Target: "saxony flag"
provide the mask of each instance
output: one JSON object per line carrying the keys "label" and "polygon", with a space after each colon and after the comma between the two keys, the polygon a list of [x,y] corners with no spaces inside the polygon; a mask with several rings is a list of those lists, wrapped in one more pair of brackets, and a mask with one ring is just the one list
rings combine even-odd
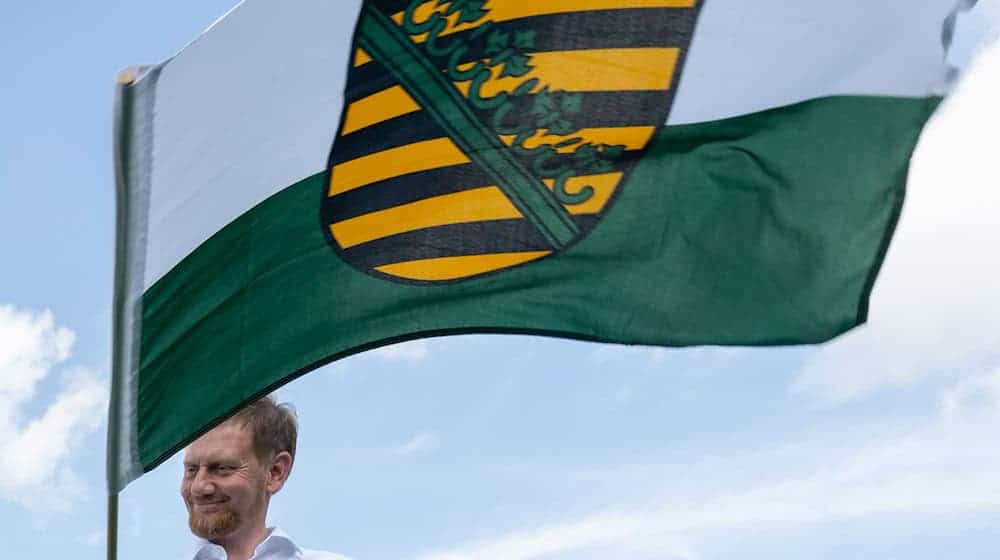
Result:
{"label": "saxony flag", "polygon": [[247,401],[327,362],[367,349],[412,338],[474,332],[524,333],[643,345],[767,345],[823,342],[865,321],[868,297],[902,204],[909,159],[920,132],[949,84],[943,39],[957,0],[313,0],[246,0],[169,61],[125,73],[119,88],[116,134],[119,194],[115,369],[109,448],[109,485],[115,493]]}

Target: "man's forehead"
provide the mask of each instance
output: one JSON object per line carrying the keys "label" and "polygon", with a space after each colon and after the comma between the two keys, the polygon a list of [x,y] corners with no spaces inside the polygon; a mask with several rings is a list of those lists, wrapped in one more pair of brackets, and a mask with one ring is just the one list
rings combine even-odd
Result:
{"label": "man's forehead", "polygon": [[216,456],[220,455],[233,456],[242,456],[252,452],[252,438],[249,431],[237,423],[227,421],[207,432],[190,444],[185,450],[185,460],[207,456]]}

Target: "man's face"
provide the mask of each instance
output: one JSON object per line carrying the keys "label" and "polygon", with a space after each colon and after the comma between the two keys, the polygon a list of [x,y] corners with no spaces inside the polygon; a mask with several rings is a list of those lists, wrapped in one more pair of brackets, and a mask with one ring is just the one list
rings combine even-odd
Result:
{"label": "man's face", "polygon": [[214,541],[233,534],[266,514],[268,499],[267,483],[268,479],[268,469],[260,464],[252,449],[252,436],[248,431],[233,423],[224,423],[202,436],[187,448],[184,461],[184,474],[181,485],[181,492],[189,514],[189,525],[193,533],[203,538]]}

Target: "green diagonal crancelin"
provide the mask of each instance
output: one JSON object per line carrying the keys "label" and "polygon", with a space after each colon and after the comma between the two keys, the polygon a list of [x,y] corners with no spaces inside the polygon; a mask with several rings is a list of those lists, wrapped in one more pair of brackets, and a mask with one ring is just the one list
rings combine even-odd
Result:
{"label": "green diagonal crancelin", "polygon": [[363,4],[357,38],[359,44],[373,58],[394,72],[403,86],[432,117],[467,156],[486,171],[523,215],[530,221],[555,249],[561,249],[573,241],[579,233],[579,229],[570,215],[552,192],[514,157],[496,135],[481,123],[458,91],[445,77],[414,45],[389,17],[382,13],[369,2]]}

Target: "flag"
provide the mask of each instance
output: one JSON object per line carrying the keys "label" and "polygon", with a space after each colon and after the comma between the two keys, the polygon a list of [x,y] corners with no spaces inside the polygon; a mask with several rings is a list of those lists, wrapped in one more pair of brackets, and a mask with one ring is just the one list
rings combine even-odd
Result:
{"label": "flag", "polygon": [[909,159],[920,132],[949,84],[942,37],[956,0],[808,1],[766,0],[245,0],[171,60],[126,74],[119,90],[116,132],[119,191],[114,378],[109,435],[109,487],[115,493],[245,403],[331,360],[412,338],[464,333],[524,333],[609,342],[666,346],[806,344],[826,341],[865,321],[868,298],[902,205]]}

